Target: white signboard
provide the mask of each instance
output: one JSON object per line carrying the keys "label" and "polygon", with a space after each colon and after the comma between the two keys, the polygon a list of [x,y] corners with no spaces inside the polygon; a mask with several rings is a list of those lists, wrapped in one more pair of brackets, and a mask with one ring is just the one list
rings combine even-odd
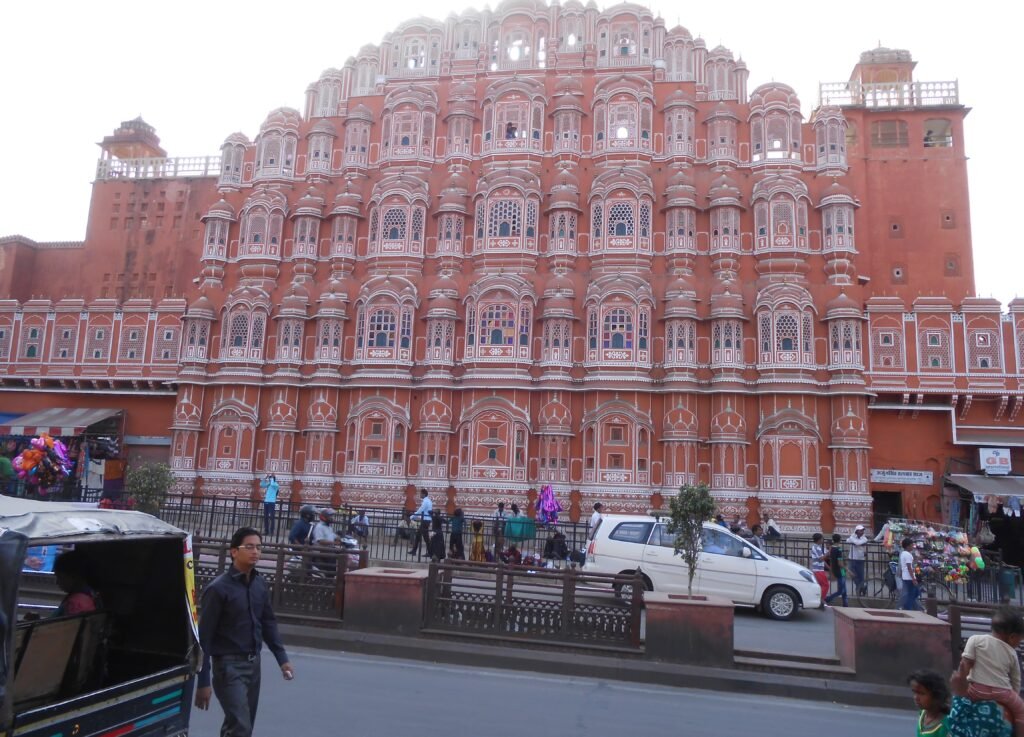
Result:
{"label": "white signboard", "polygon": [[1005,475],[1010,473],[1011,469],[1010,450],[1005,448],[982,448],[979,450],[980,458],[980,466],[982,471],[989,475]]}
{"label": "white signboard", "polygon": [[870,474],[870,479],[872,483],[881,483],[911,485],[933,485],[933,473],[929,471],[903,470],[887,469],[871,469]]}

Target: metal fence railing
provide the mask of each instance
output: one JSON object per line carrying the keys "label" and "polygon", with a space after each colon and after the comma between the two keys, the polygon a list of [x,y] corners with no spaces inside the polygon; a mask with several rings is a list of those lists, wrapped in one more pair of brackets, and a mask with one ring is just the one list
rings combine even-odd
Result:
{"label": "metal fence railing", "polygon": [[[640,646],[643,581],[639,574],[632,577],[586,573],[574,568],[565,568],[557,571],[499,564],[448,561],[430,563],[427,585],[427,600],[424,615],[424,628],[429,631],[501,639],[555,642],[564,645],[615,647],[637,650]],[[623,591],[623,599],[595,596],[598,592],[609,593],[614,589]]]}
{"label": "metal fence railing", "polygon": [[[366,567],[368,561],[365,551],[354,551],[269,544],[264,546],[258,570],[267,583],[275,613],[280,618],[289,619],[337,621],[342,618],[344,605],[345,571]],[[214,540],[198,537],[193,540],[193,551],[197,592],[201,592],[204,587],[230,565],[229,544],[227,540]]]}

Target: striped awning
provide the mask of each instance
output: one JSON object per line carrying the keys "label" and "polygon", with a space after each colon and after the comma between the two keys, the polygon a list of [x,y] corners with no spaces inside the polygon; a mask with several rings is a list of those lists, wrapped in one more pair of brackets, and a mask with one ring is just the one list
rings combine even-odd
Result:
{"label": "striped awning", "polygon": [[58,408],[51,408],[27,414],[0,425],[0,435],[38,435],[45,432],[53,436],[73,436],[82,434],[88,427],[121,413],[122,409]]}

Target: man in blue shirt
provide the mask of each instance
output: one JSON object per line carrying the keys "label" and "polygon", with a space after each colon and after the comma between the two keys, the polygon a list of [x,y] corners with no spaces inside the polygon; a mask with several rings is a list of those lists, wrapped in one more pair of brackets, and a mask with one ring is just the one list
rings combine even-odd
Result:
{"label": "man in blue shirt", "polygon": [[260,484],[264,491],[264,509],[263,532],[264,536],[269,537],[274,535],[276,517],[275,513],[277,500],[279,489],[279,485],[274,474],[268,474]]}
{"label": "man in blue shirt", "polygon": [[264,641],[274,655],[286,680],[292,680],[294,673],[278,631],[276,618],[271,608],[269,590],[263,578],[255,569],[261,555],[262,541],[258,531],[252,528],[241,528],[233,534],[230,545],[231,567],[208,585],[202,594],[199,637],[204,656],[195,698],[196,708],[209,709],[212,690],[224,710],[225,717],[220,733],[221,737],[251,737],[257,709],[260,687],[260,653]]}
{"label": "man in blue shirt", "polygon": [[419,520],[420,525],[418,533],[408,553],[410,555],[415,555],[419,553],[420,543],[422,542],[425,548],[429,551],[430,530],[433,505],[427,489],[421,489],[421,503],[418,509],[412,515],[413,520]]}

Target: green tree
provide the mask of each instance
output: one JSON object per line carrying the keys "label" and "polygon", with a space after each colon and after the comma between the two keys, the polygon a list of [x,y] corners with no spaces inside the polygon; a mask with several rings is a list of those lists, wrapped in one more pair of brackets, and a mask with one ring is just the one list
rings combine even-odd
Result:
{"label": "green tree", "polygon": [[695,486],[683,485],[675,498],[670,499],[670,519],[668,523],[668,530],[675,535],[674,544],[675,554],[680,555],[688,568],[688,593],[692,596],[692,584],[697,571],[702,544],[703,523],[712,518],[715,511],[715,503],[706,484],[701,483]]}
{"label": "green tree", "polygon": [[129,468],[126,477],[126,490],[136,510],[156,515],[175,480],[170,468],[167,464],[157,463],[146,463]]}

